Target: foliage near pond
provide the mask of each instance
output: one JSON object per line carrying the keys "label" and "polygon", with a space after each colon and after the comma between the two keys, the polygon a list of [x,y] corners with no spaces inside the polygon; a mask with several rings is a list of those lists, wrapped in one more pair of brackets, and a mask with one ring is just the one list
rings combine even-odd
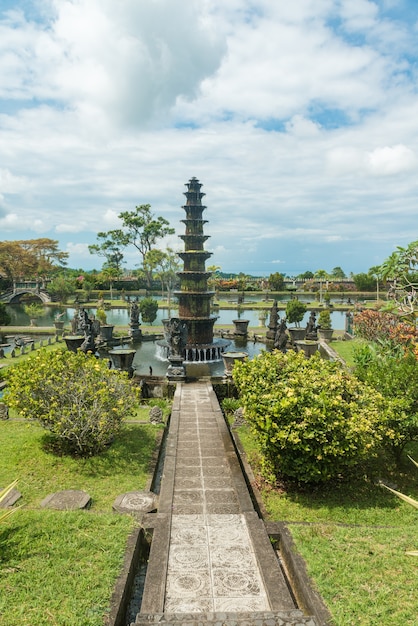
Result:
{"label": "foliage near pond", "polygon": [[40,350],[30,358],[9,369],[7,373],[8,385],[6,391],[6,402],[23,417],[37,421],[52,433],[59,447],[80,455],[96,454],[105,448],[119,432],[122,419],[133,411],[139,400],[138,390],[130,384],[126,374],[109,369],[106,361],[97,359],[92,355],[80,351],[76,353],[66,350],[51,352]]}
{"label": "foliage near pond", "polygon": [[247,420],[260,445],[265,472],[295,480],[302,483],[321,483],[340,476],[377,451],[385,435],[389,408],[383,397],[350,374],[337,362],[324,361],[319,355],[306,359],[303,354],[291,351],[286,354],[276,351],[272,353],[264,352],[254,360],[236,364],[233,373]]}

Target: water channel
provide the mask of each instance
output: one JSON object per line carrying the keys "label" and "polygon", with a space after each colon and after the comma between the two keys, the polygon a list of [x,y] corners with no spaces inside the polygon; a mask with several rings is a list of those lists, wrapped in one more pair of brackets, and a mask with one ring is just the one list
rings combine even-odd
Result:
{"label": "water channel", "polygon": [[[166,376],[168,362],[158,357],[156,341],[144,341],[135,347],[136,353],[133,364],[135,371],[138,375],[149,375],[151,366],[153,375],[160,376]],[[249,320],[249,326],[254,329],[263,327],[268,321],[268,316],[265,322],[259,319],[260,309],[245,310],[231,309],[220,309],[217,313],[218,317],[215,327],[215,331],[225,326],[233,326],[233,320],[240,318]],[[38,327],[52,327],[57,313],[62,313],[61,319],[68,327],[74,315],[75,308],[55,308],[45,306],[43,315],[36,322]],[[206,363],[194,363],[188,365],[188,375],[199,376],[222,376],[224,372],[224,366],[222,360]],[[266,348],[264,344],[251,340],[233,339],[227,350],[234,351],[244,351],[248,353],[250,359]],[[129,323],[129,311],[127,307],[109,309],[106,313],[108,324],[127,327]],[[12,319],[11,326],[27,326],[30,335],[30,320],[21,305],[11,305],[6,307]],[[146,324],[141,324],[141,328],[144,333],[152,333],[153,327],[162,326],[162,320],[176,315],[176,309],[160,308],[157,314],[157,318],[152,325]],[[341,311],[333,311],[331,315],[333,328],[337,330],[343,330],[345,326],[346,313]],[[309,316],[309,310],[301,323],[301,327],[305,327]],[[86,310],[90,315],[95,314],[96,309],[85,306]],[[266,304],[266,309],[272,306],[270,302]],[[284,310],[279,315],[284,317]],[[7,332],[7,327],[3,327],[3,330]],[[8,352],[11,346],[4,350]],[[128,344],[122,347],[131,347]]]}

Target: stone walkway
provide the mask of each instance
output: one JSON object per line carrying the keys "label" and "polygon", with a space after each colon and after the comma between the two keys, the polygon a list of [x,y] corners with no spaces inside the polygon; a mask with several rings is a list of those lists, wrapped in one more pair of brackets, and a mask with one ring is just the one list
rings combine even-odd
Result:
{"label": "stone walkway", "polygon": [[316,621],[296,608],[263,523],[256,513],[227,427],[211,384],[206,382],[178,383],[174,400],[166,451],[157,518],[155,524],[141,610],[134,624],[164,623],[191,624],[217,623],[222,624],[249,624],[316,625]]}

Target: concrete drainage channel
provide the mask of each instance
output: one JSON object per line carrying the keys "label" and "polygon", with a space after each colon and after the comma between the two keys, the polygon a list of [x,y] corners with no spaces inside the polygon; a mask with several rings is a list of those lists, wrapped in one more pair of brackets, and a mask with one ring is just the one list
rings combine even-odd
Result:
{"label": "concrete drainage channel", "polygon": [[[122,572],[115,586],[111,602],[111,610],[105,626],[131,626],[140,612],[149,556],[157,513],[148,513],[141,516],[140,525],[129,537]],[[275,549],[277,558],[296,607],[312,620],[307,617],[298,621],[282,621],[272,622],[279,624],[308,624],[314,626],[326,626],[332,623],[331,616],[320,595],[315,591],[307,574],[304,560],[296,553],[291,535],[285,524],[265,522],[266,531]],[[233,444],[255,509],[261,519],[266,516],[260,494],[255,486],[255,481],[236,433],[230,431]],[[149,489],[159,495],[164,464],[169,426],[167,424],[161,443],[155,472]],[[197,613],[186,615],[189,623],[191,615],[199,623],[211,621],[209,616]],[[155,616],[157,621],[169,623],[161,616]],[[227,614],[224,614],[223,623],[228,623]],[[234,623],[240,622],[235,616]],[[160,576],[165,576],[163,570]],[[151,616],[147,616],[148,622]]]}

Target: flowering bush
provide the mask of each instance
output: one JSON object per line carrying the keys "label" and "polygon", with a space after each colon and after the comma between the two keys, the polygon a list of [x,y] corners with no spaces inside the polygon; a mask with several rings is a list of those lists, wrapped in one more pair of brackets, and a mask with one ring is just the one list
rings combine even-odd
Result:
{"label": "flowering bush", "polygon": [[383,397],[344,370],[339,363],[322,360],[318,354],[307,360],[302,353],[290,351],[285,354],[276,351],[272,353],[265,352],[251,361],[235,363],[233,377],[239,392],[246,419],[258,439],[263,457],[264,470],[275,476],[284,476],[305,483],[320,483],[342,474],[365,458],[369,458],[379,446],[384,434],[388,407]]}
{"label": "flowering bush", "polygon": [[94,356],[80,352],[61,351],[49,352],[41,349],[34,356],[10,368],[7,376],[6,401],[9,406],[17,410],[23,417],[37,421],[54,435],[62,448],[81,455],[94,454],[99,452],[110,443],[121,427],[122,420],[137,405],[139,398],[138,390],[131,385],[126,374],[108,368],[108,363],[104,360],[97,360]]}
{"label": "flowering bush", "polygon": [[354,316],[354,324],[356,335],[367,340],[377,342],[384,343],[389,347],[395,348],[399,347],[404,348],[411,346],[415,349],[418,339],[418,331],[414,325],[401,321],[397,315],[391,313],[371,310],[365,310]]}

